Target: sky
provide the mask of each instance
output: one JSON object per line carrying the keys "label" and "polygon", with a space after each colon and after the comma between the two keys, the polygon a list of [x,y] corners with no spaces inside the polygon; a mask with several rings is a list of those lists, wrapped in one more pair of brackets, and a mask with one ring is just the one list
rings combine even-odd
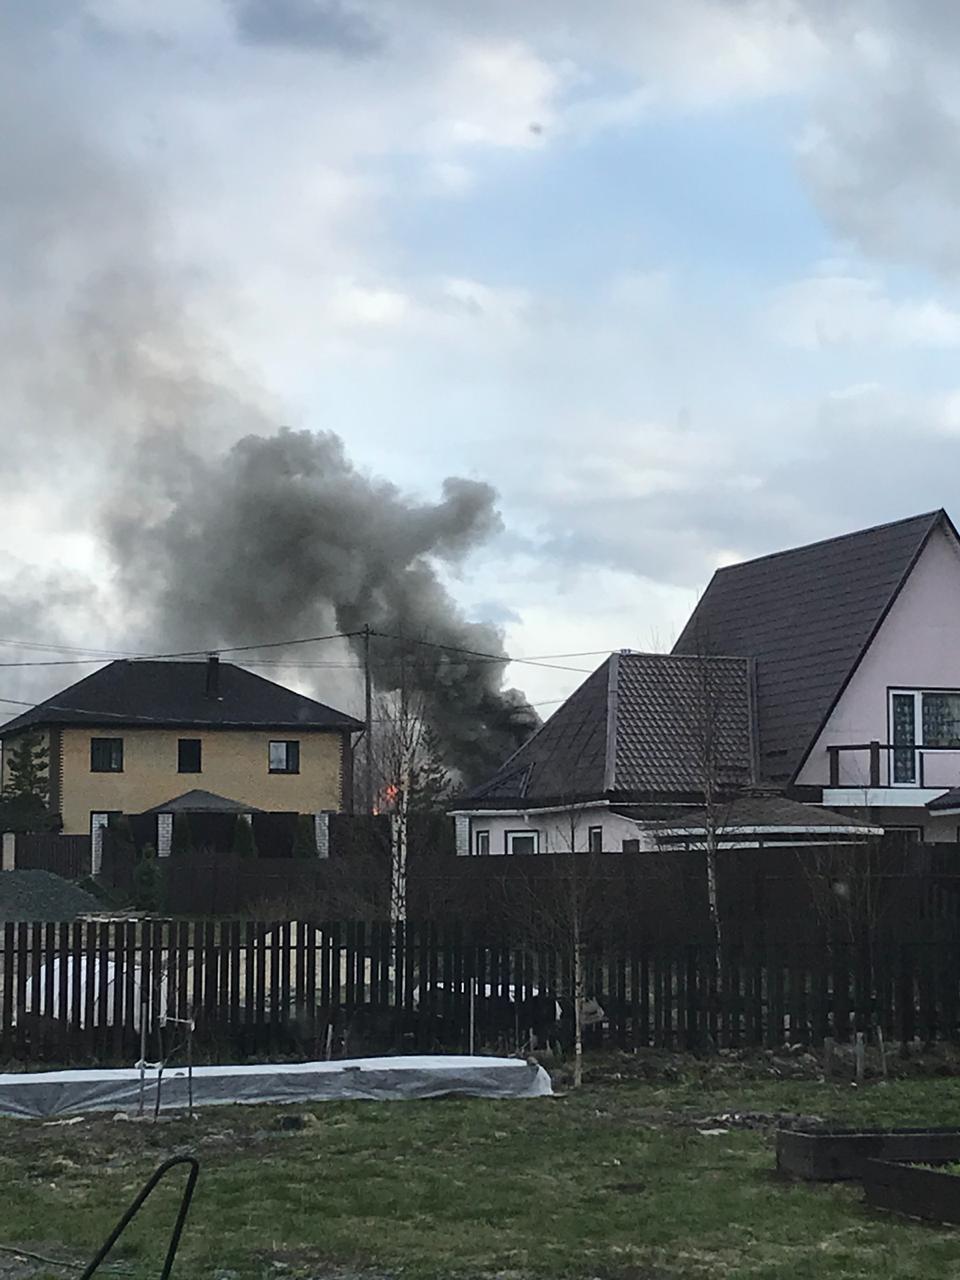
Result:
{"label": "sky", "polygon": [[[960,220],[960,9],[944,0],[606,0],[485,0],[7,0],[0,18],[0,339],[3,512],[0,542],[1,639],[113,650],[149,642],[148,615],[131,620],[121,535],[176,488],[165,440],[214,456],[252,431],[335,432],[359,473],[389,480],[413,503],[439,502],[449,476],[493,486],[498,514],[466,554],[434,566],[465,618],[500,626],[509,654],[583,656],[508,672],[545,715],[610,648],[668,648],[716,566],[955,503],[960,447]],[[11,699],[51,693],[80,671],[8,667],[0,687]],[[320,688],[344,704],[356,691]],[[38,652],[6,645],[10,661]]]}

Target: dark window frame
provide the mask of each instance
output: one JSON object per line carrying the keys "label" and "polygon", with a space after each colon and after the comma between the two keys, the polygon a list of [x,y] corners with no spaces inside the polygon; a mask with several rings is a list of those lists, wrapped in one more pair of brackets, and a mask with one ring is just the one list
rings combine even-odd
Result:
{"label": "dark window frame", "polygon": [[[282,775],[280,774],[292,775],[300,773],[300,740],[275,739],[268,742],[268,773]],[[285,750],[285,765],[281,767],[274,767],[271,762],[273,746],[283,746]]]}
{"label": "dark window frame", "polygon": [[[202,774],[202,738],[179,738],[178,742],[177,761],[178,773],[185,774]],[[184,749],[189,747],[196,749],[196,766],[192,767],[184,764]]]}
{"label": "dark window frame", "polygon": [[601,824],[600,826],[589,826],[587,832],[587,848],[590,853],[603,853],[603,828]]}
{"label": "dark window frame", "polygon": [[[124,739],[120,737],[94,737],[90,738],[90,773],[124,773]],[[105,764],[104,758],[109,750],[109,758]]]}

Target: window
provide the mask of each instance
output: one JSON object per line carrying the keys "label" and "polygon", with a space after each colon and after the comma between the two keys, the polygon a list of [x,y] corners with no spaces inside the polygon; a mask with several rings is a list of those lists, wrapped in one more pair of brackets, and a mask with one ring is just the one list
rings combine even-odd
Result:
{"label": "window", "polygon": [[509,831],[505,833],[505,853],[510,854],[539,854],[539,831],[525,831]]}
{"label": "window", "polygon": [[300,759],[299,741],[270,741],[269,746],[268,757],[270,773],[299,773]]}
{"label": "window", "polygon": [[639,838],[626,838],[622,840],[622,853],[639,853],[640,849],[640,843]]}
{"label": "window", "polygon": [[603,830],[602,826],[592,826],[588,828],[588,851],[591,853],[599,853],[603,851]]}
{"label": "window", "polygon": [[490,851],[490,834],[489,830],[479,830],[475,832],[475,847],[474,851],[476,855],[481,856],[489,855]]}
{"label": "window", "polygon": [[201,773],[201,739],[179,739],[178,744],[178,773]]}
{"label": "window", "polygon": [[892,784],[897,785],[916,785],[919,778],[919,748],[934,750],[960,750],[960,691],[951,690],[911,691],[891,691],[890,701],[891,744],[893,748]]}
{"label": "window", "polygon": [[960,748],[960,692],[926,692],[922,694],[922,715],[923,745],[929,747]]}
{"label": "window", "polygon": [[123,772],[123,738],[91,738],[91,760],[90,767],[92,772]]}

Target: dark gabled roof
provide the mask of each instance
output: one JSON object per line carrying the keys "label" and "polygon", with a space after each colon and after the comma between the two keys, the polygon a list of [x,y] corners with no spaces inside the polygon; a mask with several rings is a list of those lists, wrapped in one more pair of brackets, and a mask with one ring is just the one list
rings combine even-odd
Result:
{"label": "dark gabled roof", "polygon": [[175,798],[144,811],[144,815],[150,815],[166,813],[260,813],[264,810],[200,789],[193,789]]}
{"label": "dark gabled roof", "polygon": [[200,661],[116,660],[0,727],[0,738],[32,725],[71,725],[215,728],[256,727],[290,730],[330,729],[359,730],[363,724],[349,716],[233,664],[219,663],[219,697],[206,695],[207,663]]}
{"label": "dark gabled roof", "polygon": [[960,786],[949,790],[929,801],[925,807],[932,814],[952,813],[960,811]]}
{"label": "dark gabled roof", "polygon": [[756,659],[757,711],[760,774],[767,780],[784,784],[793,780],[935,527],[942,527],[957,536],[945,512],[940,510],[717,570],[672,652],[677,653],[738,653]]}
{"label": "dark gabled roof", "polygon": [[463,801],[487,807],[583,802],[590,799],[698,795],[703,793],[703,735],[708,722],[715,727],[715,745],[710,753],[719,766],[718,785],[733,788],[752,780],[751,671],[748,659],[717,657],[702,660],[694,657],[624,652],[612,655],[592,674],[488,782],[468,793]]}

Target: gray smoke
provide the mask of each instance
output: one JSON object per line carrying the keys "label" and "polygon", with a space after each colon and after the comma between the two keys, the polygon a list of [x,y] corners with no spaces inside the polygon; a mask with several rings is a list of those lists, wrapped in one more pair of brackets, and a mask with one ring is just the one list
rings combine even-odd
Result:
{"label": "gray smoke", "polygon": [[[220,457],[204,457],[176,443],[177,465],[172,467],[170,435],[144,443],[141,478],[151,475],[150,453],[165,456],[165,479],[153,515],[108,505],[104,517],[125,601],[146,622],[145,631],[173,650],[261,642],[276,638],[359,631],[367,624],[377,632],[371,646],[375,684],[382,692],[412,685],[423,698],[427,718],[444,749],[448,764],[470,782],[484,776],[525,739],[539,721],[520,692],[501,688],[505,663],[460,653],[504,654],[502,637],[495,627],[465,621],[439,578],[437,565],[454,566],[501,526],[491,486],[463,479],[446,479],[440,502],[423,504],[404,497],[391,482],[366,477],[353,467],[337,435],[281,430],[273,436],[249,435]],[[355,636],[350,645],[358,656],[362,642]]]}
{"label": "gray smoke", "polygon": [[[98,33],[63,0],[32,4],[0,5],[0,106],[15,125],[0,136],[4,199],[0,206],[0,427],[6,524],[16,529],[19,501],[30,518],[47,511],[59,534],[84,541],[92,581],[83,582],[83,569],[30,571],[0,564],[0,620],[5,638],[155,652],[243,644],[361,627],[501,655],[503,639],[495,629],[464,620],[440,577],[499,527],[492,489],[466,480],[448,479],[438,502],[417,502],[355,470],[336,436],[277,430],[278,407],[223,355],[221,342],[196,319],[192,273],[163,253],[168,240],[162,183],[138,173],[118,141],[113,151],[103,144],[104,105],[85,61]],[[471,780],[497,764],[537,723],[522,694],[501,688],[505,663],[472,661],[448,651],[375,639],[373,651],[378,689],[394,688],[400,668],[419,686],[450,765]],[[299,3],[282,6],[288,24],[310,16],[315,36],[359,48],[363,32],[349,5]],[[47,697],[84,671],[69,668],[9,669],[1,691],[11,697]],[[315,674],[311,691],[325,700],[356,703],[358,672]],[[266,4],[237,0],[234,10],[265,39]],[[355,650],[293,650],[290,660],[338,657],[355,665]],[[38,653],[6,647],[0,659],[35,659]]]}

